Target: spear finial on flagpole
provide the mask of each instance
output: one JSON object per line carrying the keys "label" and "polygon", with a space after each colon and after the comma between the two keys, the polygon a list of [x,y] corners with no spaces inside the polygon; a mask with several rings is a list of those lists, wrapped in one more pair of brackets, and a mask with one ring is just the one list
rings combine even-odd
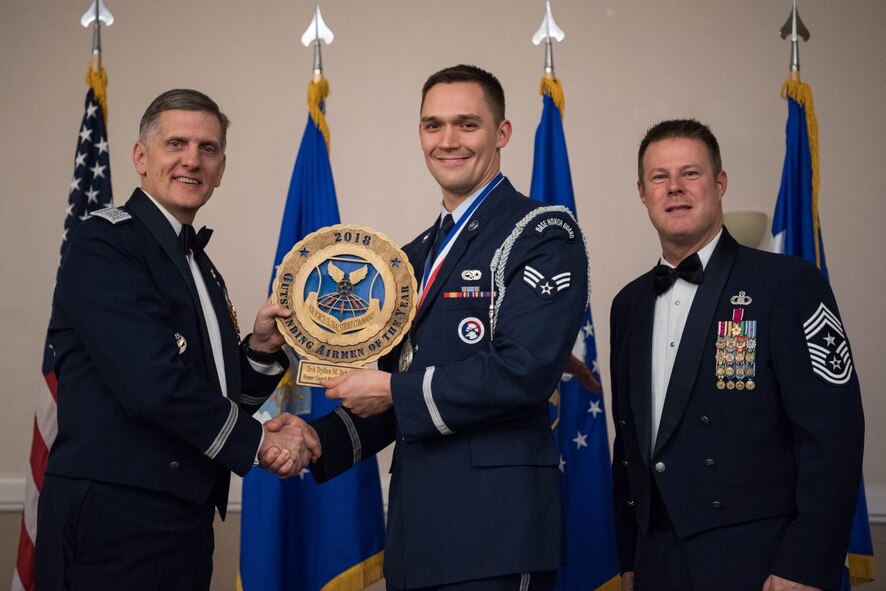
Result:
{"label": "spear finial on flagpole", "polygon": [[799,40],[802,36],[803,41],[808,41],[810,37],[810,33],[806,28],[799,16],[797,8],[797,0],[793,0],[792,7],[792,12],[787,21],[780,30],[780,35],[783,40],[790,35],[792,47],[790,70],[791,70],[791,79],[799,80],[800,65],[799,60]]}
{"label": "spear finial on flagpole", "polygon": [[93,55],[92,68],[95,72],[101,71],[101,24],[103,21],[107,27],[114,23],[114,17],[102,0],[93,0],[90,4],[90,6],[80,19],[80,23],[84,28],[88,28],[91,23],[93,26],[93,47],[92,51]]}
{"label": "spear finial on flagpole", "polygon": [[103,117],[106,125],[108,115],[106,95],[107,85],[107,76],[102,66],[101,57],[101,23],[110,26],[114,21],[114,17],[102,0],[92,0],[89,7],[80,20],[81,25],[85,28],[93,25],[93,46],[91,63],[86,75],[86,82],[93,90],[95,99],[101,104]]}
{"label": "spear finial on flagpole", "polygon": [[565,33],[557,24],[554,19],[551,11],[550,0],[546,0],[546,12],[540,27],[532,38],[533,45],[539,45],[543,40],[545,43],[545,75],[550,78],[554,78],[553,49],[553,40],[560,42],[565,38]]}
{"label": "spear finial on flagpole", "polygon": [[557,107],[562,119],[565,107],[565,99],[560,82],[554,72],[553,55],[553,40],[560,42],[565,38],[565,32],[556,24],[551,11],[550,0],[546,0],[546,11],[541,25],[532,38],[533,45],[540,45],[543,40],[545,44],[545,62],[544,75],[541,81],[540,94],[549,96]]}
{"label": "spear finial on flagpole", "polygon": [[325,117],[325,99],[329,93],[329,83],[323,76],[323,70],[321,48],[321,40],[328,45],[334,41],[334,35],[323,20],[318,3],[312,21],[301,38],[302,44],[306,47],[313,45],[314,49],[314,56],[313,77],[308,86],[307,104],[312,119],[324,136],[329,151],[330,145],[329,129]]}
{"label": "spear finial on flagpole", "polygon": [[321,48],[321,41],[323,41],[328,45],[332,43],[334,39],[334,35],[323,20],[318,3],[312,21],[301,38],[302,44],[306,47],[314,45],[314,62],[313,73],[315,82],[323,78],[323,72]]}

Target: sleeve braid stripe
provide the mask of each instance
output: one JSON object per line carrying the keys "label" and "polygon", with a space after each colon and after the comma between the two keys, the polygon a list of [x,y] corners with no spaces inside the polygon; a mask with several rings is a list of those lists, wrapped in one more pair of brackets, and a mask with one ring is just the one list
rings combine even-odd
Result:
{"label": "sleeve braid stripe", "polygon": [[212,444],[203,454],[210,458],[214,459],[225,445],[232,432],[238,418],[239,412],[239,408],[234,402],[229,399],[231,407],[228,417]]}
{"label": "sleeve braid stripe", "polygon": [[362,444],[358,433],[351,417],[342,407],[337,407],[334,412],[337,414],[344,424],[348,432],[352,444],[353,454],[353,465],[358,464],[362,458]]}
{"label": "sleeve braid stripe", "polygon": [[454,433],[445,423],[433,398],[432,385],[432,380],[435,369],[434,365],[426,368],[423,380],[423,391],[424,399],[434,425],[441,434],[446,435],[450,435]]}
{"label": "sleeve braid stripe", "polygon": [[260,405],[264,403],[268,397],[267,396],[261,397],[257,397],[241,394],[241,402],[242,402],[248,405]]}

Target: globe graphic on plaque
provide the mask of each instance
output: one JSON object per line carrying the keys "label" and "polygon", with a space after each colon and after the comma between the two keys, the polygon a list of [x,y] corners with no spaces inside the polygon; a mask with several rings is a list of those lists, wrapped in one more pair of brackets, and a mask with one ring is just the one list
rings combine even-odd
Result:
{"label": "globe graphic on plaque", "polygon": [[415,312],[416,281],[411,266],[402,251],[384,235],[362,226],[340,225],[321,229],[311,234],[294,246],[278,267],[272,298],[292,310],[290,318],[277,320],[280,331],[302,360],[299,364],[297,383],[304,385],[315,385],[321,381],[376,360],[397,345],[408,331]]}

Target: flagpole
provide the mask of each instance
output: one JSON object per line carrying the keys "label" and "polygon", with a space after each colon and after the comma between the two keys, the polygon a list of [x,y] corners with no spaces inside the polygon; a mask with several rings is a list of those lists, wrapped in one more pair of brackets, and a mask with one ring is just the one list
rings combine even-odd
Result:
{"label": "flagpole", "polygon": [[781,39],[791,38],[791,49],[790,72],[782,87],[781,96],[786,100],[791,99],[804,109],[808,133],[812,172],[812,195],[811,199],[812,213],[814,256],[813,261],[819,268],[823,268],[820,238],[820,220],[818,212],[818,200],[820,184],[819,165],[818,132],[817,121],[814,110],[812,90],[809,85],[801,81],[800,75],[799,42],[801,38],[805,41],[809,40],[811,36],[799,15],[797,7],[797,0],[792,0],[792,9],[791,14],[780,30]]}
{"label": "flagpole", "polygon": [[[558,388],[551,397],[551,425],[560,455],[567,564],[558,573],[556,587],[557,591],[571,591],[577,589],[601,591],[618,591],[620,584],[611,498],[611,464],[603,390],[599,378],[593,320],[589,301],[584,313],[583,326],[576,339]],[[531,41],[536,45],[545,44],[544,74],[541,79],[542,116],[536,132],[530,197],[551,205],[564,206],[575,213],[576,207],[563,125],[565,96],[554,66],[553,43],[563,41],[565,34],[553,18],[550,0],[546,0],[544,19]]]}
{"label": "flagpole", "polygon": [[[818,207],[820,183],[819,168],[819,136],[811,89],[800,77],[799,40],[810,40],[810,34],[800,18],[797,7],[797,0],[792,0],[792,12],[780,30],[781,39],[791,39],[790,72],[781,89],[781,95],[788,103],[788,119],[786,127],[786,151],[781,185],[773,218],[773,251],[802,257],[816,265],[827,279],[828,275],[822,240]],[[862,477],[847,550],[847,562],[848,566],[841,589],[845,591],[852,585],[873,581],[874,562],[864,485]]]}
{"label": "flagpole", "polygon": [[330,148],[330,135],[328,125],[325,118],[325,99],[329,94],[329,87],[328,82],[323,75],[322,45],[321,41],[329,45],[334,41],[334,35],[324,21],[318,3],[315,8],[314,15],[311,22],[301,37],[301,43],[306,47],[313,46],[313,77],[309,85],[307,102],[312,119],[324,136],[328,152]]}
{"label": "flagpole", "polygon": [[[244,477],[241,519],[240,568],[236,589],[243,591],[359,591],[382,578],[384,531],[381,489],[376,459],[372,456],[319,488],[308,466],[296,477],[283,481],[255,467]],[[324,75],[322,44],[330,44],[334,39],[317,6],[310,24],[300,40],[305,47],[313,47],[312,76],[308,83],[307,104],[309,112],[293,169],[282,218],[272,278],[284,258],[298,241],[320,228],[341,223],[329,157],[329,131],[325,114],[325,100],[329,93],[329,85]],[[322,388],[300,387],[288,372],[272,395],[255,415],[262,421],[286,411],[309,421],[325,416],[339,406],[338,401],[326,399]],[[292,349],[286,346],[292,368],[297,365]]]}
{"label": "flagpole", "polygon": [[545,42],[545,51],[544,74],[541,81],[540,93],[551,97],[557,107],[562,118],[565,107],[565,97],[559,80],[555,74],[553,52],[553,41],[562,42],[565,37],[564,31],[558,26],[552,14],[550,0],[546,0],[546,9],[544,18],[539,28],[533,36],[532,41],[535,46]]}
{"label": "flagpole", "polygon": [[86,82],[93,90],[96,100],[101,104],[105,125],[107,125],[107,117],[108,113],[106,96],[107,80],[107,75],[102,65],[101,28],[103,22],[107,27],[114,23],[114,17],[102,0],[92,0],[90,6],[80,19],[81,24],[85,29],[92,25],[93,29],[92,56],[89,68],[86,75]]}

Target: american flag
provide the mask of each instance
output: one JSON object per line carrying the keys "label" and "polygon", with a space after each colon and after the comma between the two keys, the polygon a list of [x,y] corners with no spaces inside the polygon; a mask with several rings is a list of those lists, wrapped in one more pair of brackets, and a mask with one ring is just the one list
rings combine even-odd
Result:
{"label": "american flag", "polygon": [[[84,113],[76,145],[73,177],[70,183],[60,250],[59,265],[63,261],[75,229],[93,211],[112,205],[112,196],[108,141],[105,127],[106,109],[103,105],[107,79],[103,69],[97,71],[90,69],[86,80],[90,87],[86,96]],[[13,575],[12,591],[34,591],[34,553],[37,530],[37,504],[50,449],[57,433],[56,412],[56,379],[53,371],[54,353],[47,338],[45,343],[42,370],[45,381],[38,392],[30,457],[30,477],[26,479],[25,499],[16,570]]]}

